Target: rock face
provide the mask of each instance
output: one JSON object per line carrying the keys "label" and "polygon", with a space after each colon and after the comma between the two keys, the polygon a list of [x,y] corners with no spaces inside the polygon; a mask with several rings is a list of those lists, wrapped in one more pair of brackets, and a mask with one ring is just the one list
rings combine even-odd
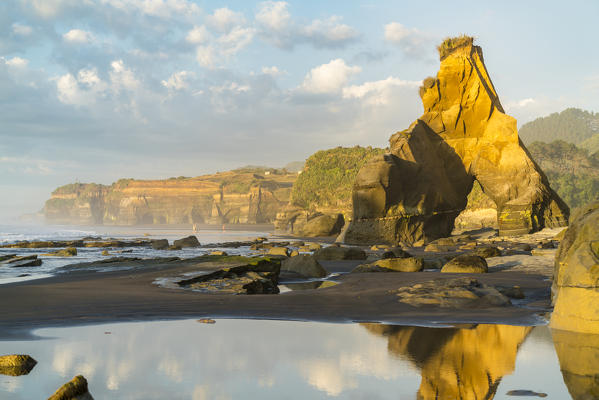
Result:
{"label": "rock face", "polygon": [[17,376],[25,375],[29,373],[34,367],[38,362],[29,355],[6,355],[4,356],[0,356],[0,374],[4,375]]}
{"label": "rock face", "polygon": [[342,213],[330,213],[324,214],[320,212],[312,212],[293,205],[287,205],[277,214],[275,222],[275,231],[280,233],[291,234],[298,236],[309,237],[320,237],[336,235],[340,233],[345,221]]}
{"label": "rock face", "polygon": [[400,241],[411,243],[448,236],[453,231],[455,218],[466,208],[467,197],[476,179],[483,190],[496,204],[498,225],[501,234],[522,234],[548,227],[565,226],[568,220],[569,209],[551,188],[545,175],[531,158],[518,136],[516,120],[505,114],[483,60],[482,49],[473,45],[471,37],[448,39],[440,46],[441,60],[440,69],[436,77],[425,79],[420,91],[425,113],[407,129],[390,136],[390,153],[373,157],[361,168],[355,180],[353,192],[353,220],[345,236],[346,243],[379,243],[383,241],[394,244]]}
{"label": "rock face", "polygon": [[554,309],[551,319],[551,327],[556,329],[599,334],[599,202],[594,202],[584,207],[575,215],[560,244],[555,258],[554,279],[552,290]]}
{"label": "rock face", "polygon": [[242,169],[192,178],[181,177],[164,180],[143,180],[123,179],[109,186],[93,184],[69,184],[56,189],[44,206],[44,214],[47,221],[55,223],[76,224],[132,225],[141,224],[172,224],[195,223],[220,224],[227,223],[273,223],[276,215],[289,201],[292,186],[297,176],[283,170]]}

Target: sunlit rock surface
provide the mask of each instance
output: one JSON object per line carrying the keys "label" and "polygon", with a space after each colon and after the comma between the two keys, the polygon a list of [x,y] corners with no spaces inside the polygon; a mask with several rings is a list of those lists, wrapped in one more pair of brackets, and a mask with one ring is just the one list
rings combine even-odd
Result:
{"label": "sunlit rock surface", "polygon": [[373,157],[360,170],[355,180],[353,194],[353,220],[345,237],[347,243],[414,242],[448,236],[454,228],[454,220],[467,206],[467,198],[475,180],[479,182],[484,193],[496,203],[498,226],[501,234],[520,234],[567,224],[569,208],[550,187],[547,178],[530,156],[518,136],[516,120],[505,113],[485,66],[481,48],[473,45],[470,37],[447,39],[440,47],[441,63],[437,77],[425,79],[420,91],[425,113],[407,129],[390,136],[390,153]]}
{"label": "sunlit rock surface", "polygon": [[480,325],[459,329],[435,329],[416,327],[399,327],[377,324],[361,324],[370,332],[388,338],[388,351],[394,355],[411,360],[421,371],[422,379],[416,398],[424,400],[435,399],[493,399],[502,377],[513,372],[518,350],[533,327],[526,327],[502,325]]}
{"label": "sunlit rock surface", "polygon": [[551,319],[551,327],[555,329],[589,333],[599,334],[599,202],[594,202],[580,209],[573,218],[561,242],[555,259],[554,278],[552,289],[554,308]]}

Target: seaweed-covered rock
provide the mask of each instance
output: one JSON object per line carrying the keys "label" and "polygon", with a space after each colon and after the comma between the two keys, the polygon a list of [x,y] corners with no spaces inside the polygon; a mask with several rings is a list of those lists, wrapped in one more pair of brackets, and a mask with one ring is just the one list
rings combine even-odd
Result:
{"label": "seaweed-covered rock", "polygon": [[486,260],[482,257],[475,255],[469,255],[465,254],[456,257],[452,259],[443,266],[441,270],[442,273],[484,273],[488,272],[488,266]]}
{"label": "seaweed-covered rock", "polygon": [[72,257],[77,255],[77,249],[74,247],[69,247],[64,249],[56,251],[50,253],[42,254],[44,256],[48,256],[67,257]]}
{"label": "seaweed-covered rock", "polygon": [[16,376],[25,375],[29,373],[34,367],[38,362],[29,355],[14,355],[8,355],[0,356],[0,374],[5,375]]}

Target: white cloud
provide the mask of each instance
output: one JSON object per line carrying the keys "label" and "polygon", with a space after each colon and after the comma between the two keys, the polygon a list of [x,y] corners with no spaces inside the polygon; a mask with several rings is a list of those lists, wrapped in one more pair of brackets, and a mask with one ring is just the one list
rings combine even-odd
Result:
{"label": "white cloud", "polygon": [[389,77],[383,80],[367,82],[360,85],[354,85],[343,88],[343,98],[351,98],[364,99],[367,104],[372,105],[386,105],[390,103],[391,99],[392,90],[397,87],[408,87],[416,89],[421,85],[421,81],[408,81],[393,77]]}
{"label": "white cloud", "polygon": [[12,32],[17,35],[24,36],[29,36],[33,31],[33,30],[30,26],[22,24],[17,23],[13,23],[12,26]]}
{"label": "white cloud", "polygon": [[531,98],[526,98],[521,100],[517,101],[510,102],[506,104],[506,108],[510,109],[511,108],[521,108],[526,107],[532,105],[536,103],[535,99]]}
{"label": "white cloud", "polygon": [[193,44],[201,44],[205,43],[210,39],[210,35],[208,31],[204,25],[199,26],[194,26],[194,28],[189,31],[186,37],[186,41]]}
{"label": "white cloud", "polygon": [[187,40],[191,42],[195,41],[201,45],[196,48],[196,61],[203,67],[210,68],[214,68],[242,50],[245,47],[250,44],[254,36],[255,32],[254,28],[236,26],[227,33],[221,35],[215,39],[210,40],[207,31],[200,29],[194,29],[188,35]]}
{"label": "white cloud", "polygon": [[212,46],[199,46],[196,50],[196,59],[200,66],[209,68],[213,68],[216,63],[216,55],[214,50]]}
{"label": "white cloud", "polygon": [[63,8],[73,6],[80,4],[90,3],[90,0],[21,0],[24,4],[27,7],[40,16],[44,18],[49,18],[54,17],[60,14]]}
{"label": "white cloud", "polygon": [[257,22],[268,29],[274,31],[284,31],[290,24],[291,20],[291,16],[287,8],[289,3],[282,1],[267,1],[261,3],[255,17]]}
{"label": "white cloud", "polygon": [[94,40],[94,36],[90,32],[79,29],[72,29],[63,35],[63,39],[67,42],[77,44],[81,44],[90,43]]}
{"label": "white cloud", "polygon": [[27,66],[29,60],[16,56],[12,58],[4,61],[6,65],[17,68],[23,68]]}
{"label": "white cloud", "polygon": [[384,26],[384,36],[387,41],[399,47],[403,52],[412,57],[416,57],[420,58],[427,54],[430,50],[432,42],[432,38],[415,28],[409,28],[397,22],[392,22]]}
{"label": "white cloud", "polygon": [[139,80],[135,76],[132,70],[126,68],[122,60],[116,60],[111,63],[111,70],[109,74],[112,82],[113,88],[117,93],[122,87],[129,90],[133,90],[137,89],[140,85]]}
{"label": "white cloud", "polygon": [[302,29],[304,36],[313,40],[314,44],[326,47],[342,45],[357,38],[359,33],[353,28],[345,24],[340,23],[342,17],[333,16],[325,20],[315,20],[309,25]]}
{"label": "white cloud", "polygon": [[213,14],[207,17],[207,23],[217,31],[226,33],[232,30],[234,27],[242,25],[245,23],[245,19],[242,13],[236,12],[229,9],[225,7],[225,8],[216,9]]}
{"label": "white cloud", "polygon": [[286,71],[280,70],[277,66],[273,66],[269,67],[264,66],[263,68],[262,66],[261,72],[266,75],[270,75],[274,77],[286,74]]}
{"label": "white cloud", "polygon": [[196,75],[192,72],[188,71],[179,71],[174,73],[166,80],[162,80],[161,84],[168,89],[177,90],[181,90],[185,89],[189,87],[188,79],[193,77]]}
{"label": "white cloud", "polygon": [[193,2],[186,0],[101,0],[101,4],[107,4],[122,11],[128,12],[137,11],[149,15],[164,18],[169,18],[180,15],[181,16],[192,16],[200,13],[201,9]]}
{"label": "white cloud", "polygon": [[217,41],[220,46],[221,53],[226,56],[230,56],[235,54],[248,45],[252,40],[255,32],[253,28],[248,28],[236,27],[225,35],[220,36]]}
{"label": "white cloud", "polygon": [[301,86],[302,89],[311,93],[334,93],[339,91],[344,86],[345,86],[351,76],[360,72],[361,68],[358,66],[348,66],[343,59],[335,59],[326,64],[321,65],[312,69],[306,76]]}

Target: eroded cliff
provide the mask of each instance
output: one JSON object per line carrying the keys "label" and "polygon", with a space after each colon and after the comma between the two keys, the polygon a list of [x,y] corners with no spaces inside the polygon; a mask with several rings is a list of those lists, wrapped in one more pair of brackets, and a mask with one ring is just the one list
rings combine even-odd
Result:
{"label": "eroded cliff", "polygon": [[240,169],[225,172],[191,178],[180,177],[163,180],[144,180],[122,179],[111,185],[83,184],[77,183],[63,186],[55,190],[45,205],[44,212],[47,221],[55,223],[121,225],[203,223],[215,224],[230,223],[273,223],[278,211],[289,202],[292,185],[298,174],[274,169]]}

